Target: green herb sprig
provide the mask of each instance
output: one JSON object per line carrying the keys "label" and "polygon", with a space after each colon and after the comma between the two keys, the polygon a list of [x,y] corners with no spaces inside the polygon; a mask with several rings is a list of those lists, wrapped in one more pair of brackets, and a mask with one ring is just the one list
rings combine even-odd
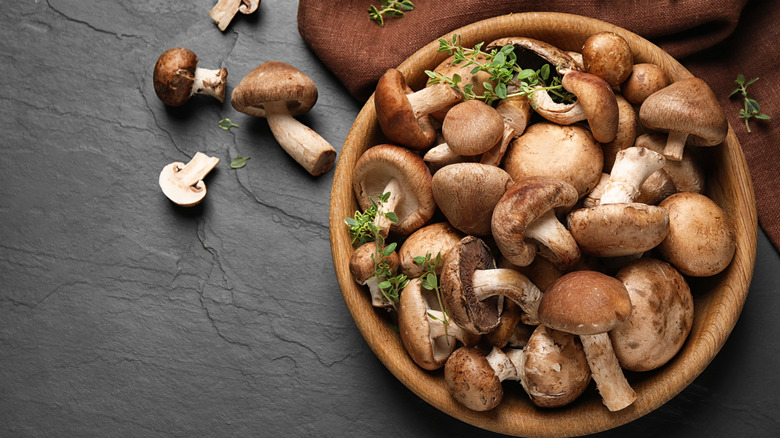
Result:
{"label": "green herb sprig", "polygon": [[230,169],[236,169],[243,168],[246,164],[250,157],[237,157],[232,159],[229,165]]}
{"label": "green herb sprig", "polygon": [[744,108],[740,109],[740,113],[739,117],[744,120],[747,132],[752,133],[749,125],[749,119],[754,118],[760,120],[768,120],[772,118],[768,115],[761,113],[760,106],[756,100],[748,97],[747,87],[755,82],[760,78],[754,78],[746,82],[744,75],[739,74],[734,82],[739,86],[728,95],[731,97],[738,93],[743,96],[744,104]]}
{"label": "green herb sprig", "polygon": [[224,130],[228,130],[231,128],[236,127],[240,127],[228,118],[224,118],[218,122],[218,126],[222,129]]}
{"label": "green herb sprig", "polygon": [[435,271],[437,266],[441,260],[441,253],[439,253],[432,259],[430,252],[423,256],[413,257],[413,261],[420,266],[423,272],[420,277],[421,287],[428,290],[435,291],[439,306],[442,312],[443,318],[439,317],[428,312],[429,317],[435,320],[439,320],[444,324],[445,336],[449,344],[449,338],[447,330],[450,320],[449,315],[443,302],[438,278]]}
{"label": "green herb sprig", "polygon": [[381,27],[384,26],[384,16],[393,17],[403,17],[405,13],[414,9],[415,5],[409,0],[398,1],[388,0],[381,0],[381,9],[378,9],[376,6],[372,5],[368,8],[369,17]]}

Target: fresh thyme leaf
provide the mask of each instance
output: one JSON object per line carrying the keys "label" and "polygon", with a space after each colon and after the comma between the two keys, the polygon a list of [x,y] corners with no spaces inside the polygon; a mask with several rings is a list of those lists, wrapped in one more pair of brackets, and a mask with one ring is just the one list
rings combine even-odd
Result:
{"label": "fresh thyme leaf", "polygon": [[381,0],[381,9],[371,4],[368,9],[369,18],[377,23],[380,27],[384,26],[384,16],[386,15],[390,17],[403,17],[405,13],[414,9],[415,5],[409,0],[398,1],[390,0]]}
{"label": "fresh thyme leaf", "polygon": [[243,168],[246,164],[250,157],[237,157],[233,159],[232,159],[230,163],[230,168],[232,169],[236,169]]}
{"label": "fresh thyme leaf", "polygon": [[439,306],[442,312],[443,318],[439,318],[429,313],[429,317],[441,321],[444,325],[445,337],[449,343],[449,337],[447,333],[449,321],[449,315],[443,302],[436,272],[436,266],[441,262],[441,253],[437,253],[436,257],[431,260],[431,254],[429,252],[424,256],[418,256],[413,258],[414,262],[418,264],[424,272],[420,277],[420,285],[425,289],[435,291]]}
{"label": "fresh thyme leaf", "polygon": [[222,129],[224,130],[228,130],[233,127],[239,127],[239,125],[238,125],[233,122],[228,118],[224,118],[218,122],[218,126]]}
{"label": "fresh thyme leaf", "polygon": [[760,78],[756,77],[746,82],[744,74],[738,74],[738,75],[734,82],[738,85],[729,95],[730,98],[736,94],[741,94],[743,98],[743,103],[744,107],[739,111],[739,117],[744,120],[747,132],[752,133],[749,125],[749,119],[754,118],[760,120],[770,120],[771,116],[761,113],[761,112],[759,103],[754,99],[748,97],[747,87],[755,82]]}

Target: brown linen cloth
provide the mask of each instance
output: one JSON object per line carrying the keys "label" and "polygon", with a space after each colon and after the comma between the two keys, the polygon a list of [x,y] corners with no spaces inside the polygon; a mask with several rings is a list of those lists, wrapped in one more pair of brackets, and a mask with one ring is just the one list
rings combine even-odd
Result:
{"label": "brown linen cloth", "polygon": [[[755,187],[759,221],[776,248],[780,249],[780,183],[780,140],[777,127],[780,122],[780,4],[778,0],[576,0],[543,2],[527,0],[412,0],[416,7],[401,18],[386,18],[384,28],[369,19],[367,9],[372,4],[379,6],[381,0],[299,0],[298,25],[302,38],[329,69],[337,76],[356,99],[365,101],[372,93],[377,80],[386,69],[398,65],[424,45],[455,29],[483,19],[514,12],[564,12],[597,18],[630,30],[658,45],[677,59],[695,75],[705,80],[719,98],[745,152]],[[757,100],[763,113],[773,116],[773,121],[750,121],[752,133],[747,133],[744,123],[738,116],[743,103],[741,97],[727,97],[735,87],[734,80],[740,72],[748,79],[759,77],[759,81],[748,87],[749,96]]]}

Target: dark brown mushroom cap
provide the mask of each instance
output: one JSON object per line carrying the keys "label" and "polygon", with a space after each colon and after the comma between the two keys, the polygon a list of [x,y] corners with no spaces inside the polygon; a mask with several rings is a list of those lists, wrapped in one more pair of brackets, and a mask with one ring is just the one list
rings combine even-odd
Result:
{"label": "dark brown mushroom cap", "polygon": [[406,95],[414,93],[409,87],[403,74],[396,69],[391,68],[384,73],[378,81],[374,95],[374,102],[377,118],[383,133],[391,141],[415,149],[424,149],[432,145],[436,137],[436,132],[432,125],[425,123],[421,124],[415,115],[411,104]]}
{"label": "dark brown mushroom cap", "polygon": [[[578,201],[578,191],[570,184],[557,178],[543,176],[527,177],[516,182],[505,192],[493,211],[491,226],[493,237],[502,255],[515,265],[526,266],[532,262],[536,255],[537,245],[526,241],[526,230],[529,225],[546,213],[558,207],[571,207]],[[566,266],[573,264],[579,257],[570,260],[559,260],[555,260]],[[575,252],[579,256],[579,249]]]}
{"label": "dark brown mushroom cap", "polygon": [[583,253],[601,257],[615,257],[634,254],[639,254],[655,247],[663,241],[669,230],[669,216],[663,208],[639,203],[617,203],[579,209],[571,212],[567,218],[567,225],[572,235],[579,245]]}
{"label": "dark brown mushroom cap", "polygon": [[473,99],[456,104],[448,111],[443,121],[441,130],[445,141],[449,147],[455,154],[469,156],[478,155],[488,151],[501,140],[504,130],[504,122],[500,113],[494,108],[479,100]]}
{"label": "dark brown mushroom cap", "polygon": [[441,254],[439,263],[436,267],[436,272],[440,273],[446,256],[450,249],[462,239],[464,235],[447,222],[437,222],[420,228],[409,235],[398,250],[401,264],[401,269],[404,274],[411,278],[419,277],[423,272],[423,268],[413,260],[416,256],[424,257],[429,253],[432,261],[436,259],[437,254]]}
{"label": "dark brown mushroom cap", "polygon": [[453,321],[465,330],[480,334],[488,333],[496,327],[499,321],[498,302],[498,296],[490,297],[483,301],[479,301],[472,286],[473,271],[479,270],[494,269],[496,264],[488,247],[481,239],[471,236],[467,236],[451,249],[445,260],[440,279],[442,299]]}
{"label": "dark brown mushroom cap", "polygon": [[701,146],[712,146],[722,143],[725,139],[728,129],[728,123],[724,111],[710,87],[701,79],[693,77],[677,81],[647,97],[640,107],[639,114],[640,122],[649,129],[665,132],[680,132],[689,134],[687,141],[690,145]]}
{"label": "dark brown mushroom cap", "polygon": [[233,90],[231,97],[231,105],[238,111],[257,117],[266,117],[266,111],[264,106],[265,102],[286,102],[288,110],[292,116],[302,115],[309,111],[317,101],[318,95],[316,84],[307,76],[295,67],[279,61],[268,61],[258,66],[246,75]]}
{"label": "dark brown mushroom cap", "polygon": [[195,53],[185,48],[179,47],[169,49],[162,53],[159,57],[155,65],[153,75],[153,81],[155,92],[162,102],[170,106],[179,106],[188,101],[192,94],[192,89],[194,82],[196,68],[199,60]]}
{"label": "dark brown mushroom cap", "polygon": [[523,370],[520,374],[523,386],[534,404],[541,407],[559,407],[569,404],[582,394],[588,386],[591,379],[591,372],[579,337],[540,325],[534,331],[524,349],[525,357]]}
{"label": "dark brown mushroom cap", "polygon": [[662,366],[675,356],[684,343],[692,327],[694,308],[693,299],[690,288],[682,275],[666,262],[651,258],[642,258],[621,269],[616,276],[627,288],[632,304],[632,313],[627,321],[609,332],[615,353],[622,367],[632,371],[648,371]]}
{"label": "dark brown mushroom cap", "polygon": [[617,34],[605,31],[591,35],[584,43],[582,49],[583,64],[586,71],[603,79],[612,87],[617,86],[626,80],[631,73],[634,62],[630,46],[626,40]]}
{"label": "dark brown mushroom cap", "polygon": [[627,290],[623,283],[615,278],[596,271],[573,271],[559,278],[545,293],[539,305],[539,318],[543,325],[558,330],[578,335],[592,335],[608,332],[626,321],[631,315],[631,301]]}
{"label": "dark brown mushroom cap", "polygon": [[422,226],[432,217],[436,210],[436,206],[431,189],[431,174],[424,161],[412,151],[402,147],[386,144],[382,144],[370,148],[358,159],[353,170],[353,190],[359,205],[363,211],[371,206],[371,198],[375,199],[382,194],[389,181],[394,178],[398,180],[404,188],[403,201],[395,208],[394,212],[398,218],[398,223],[391,224],[391,230],[404,235],[408,235]]}
{"label": "dark brown mushroom cap", "polygon": [[619,109],[615,95],[610,85],[598,76],[588,73],[576,71],[570,71],[563,75],[561,82],[566,90],[576,95],[585,115],[594,138],[601,143],[606,143],[614,140],[618,130],[619,118]]}
{"label": "dark brown mushroom cap", "polygon": [[450,393],[458,402],[470,409],[477,411],[485,411],[495,408],[501,401],[503,397],[503,389],[501,382],[485,356],[476,347],[460,347],[450,356],[445,365],[444,372],[445,382]]}
{"label": "dark brown mushroom cap", "polygon": [[[515,47],[515,53],[519,59],[523,59],[524,55],[530,54],[534,55],[558,70],[580,70],[579,65],[568,53],[548,43],[535,39],[524,37],[508,37],[495,40],[487,45],[484,49],[488,52],[494,49],[500,49],[504,46],[511,45]],[[539,65],[529,64],[526,68],[538,69]],[[526,62],[518,62],[519,65],[527,66]]]}

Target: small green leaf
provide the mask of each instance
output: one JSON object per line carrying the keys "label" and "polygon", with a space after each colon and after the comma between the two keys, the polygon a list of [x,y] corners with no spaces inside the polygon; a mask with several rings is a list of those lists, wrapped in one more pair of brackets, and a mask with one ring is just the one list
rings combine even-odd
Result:
{"label": "small green leaf", "polygon": [[218,126],[222,129],[224,130],[228,130],[233,127],[239,127],[239,125],[238,125],[233,122],[228,118],[224,118],[218,122]]}
{"label": "small green leaf", "polygon": [[745,79],[744,75],[740,74],[739,73],[735,81],[738,85],[743,85],[745,81]]}
{"label": "small green leaf", "polygon": [[768,115],[764,114],[758,114],[754,116],[756,119],[765,120],[769,120],[772,118]]}
{"label": "small green leaf", "polygon": [[417,264],[421,265],[426,262],[426,258],[422,256],[417,256],[413,258],[413,261]]}
{"label": "small green leaf", "polygon": [[391,289],[392,285],[389,281],[383,281],[379,283],[378,282],[378,287],[383,290]]}
{"label": "small green leaf", "polygon": [[230,168],[233,169],[237,169],[242,168],[246,165],[247,161],[251,157],[237,157],[233,159],[232,159],[230,163]]}
{"label": "small green leaf", "polygon": [[394,223],[398,223],[399,221],[397,216],[395,212],[387,212],[386,214],[385,212],[385,216],[390,222]]}

